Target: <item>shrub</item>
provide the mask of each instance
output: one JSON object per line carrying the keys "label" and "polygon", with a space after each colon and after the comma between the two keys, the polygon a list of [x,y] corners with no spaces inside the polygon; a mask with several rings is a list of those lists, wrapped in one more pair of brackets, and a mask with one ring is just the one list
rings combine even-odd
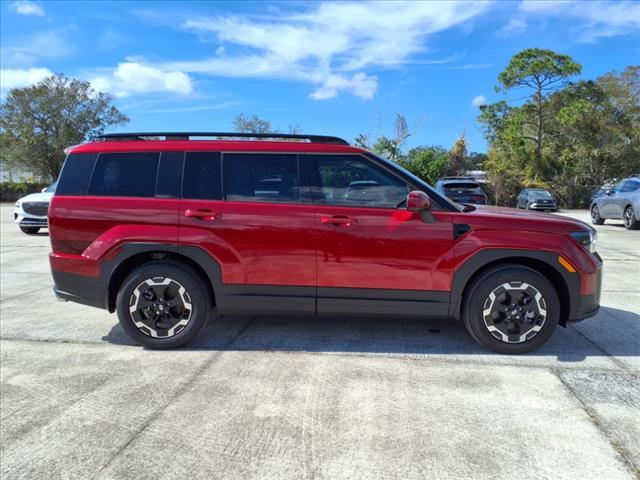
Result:
{"label": "shrub", "polygon": [[0,201],[5,202],[13,202],[26,195],[39,192],[45,187],[49,186],[49,183],[39,182],[16,182],[4,181],[0,183]]}

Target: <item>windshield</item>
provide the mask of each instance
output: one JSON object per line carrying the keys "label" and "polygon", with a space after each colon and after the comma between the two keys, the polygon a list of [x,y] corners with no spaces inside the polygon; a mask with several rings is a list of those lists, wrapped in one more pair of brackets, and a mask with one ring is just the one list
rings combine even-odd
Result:
{"label": "windshield", "polygon": [[57,181],[45,188],[44,192],[54,193],[56,189],[57,185]]}
{"label": "windshield", "polygon": [[435,198],[437,202],[447,205],[457,211],[465,211],[465,207],[451,200],[437,192],[426,182],[409,171],[400,165],[392,161],[371,152],[367,152],[372,156],[388,164],[393,168],[399,170],[413,181],[412,182],[427,192],[431,198]]}
{"label": "windshield", "polygon": [[550,198],[552,197],[551,193],[545,190],[530,190],[530,191],[534,196],[539,197],[546,198]]}

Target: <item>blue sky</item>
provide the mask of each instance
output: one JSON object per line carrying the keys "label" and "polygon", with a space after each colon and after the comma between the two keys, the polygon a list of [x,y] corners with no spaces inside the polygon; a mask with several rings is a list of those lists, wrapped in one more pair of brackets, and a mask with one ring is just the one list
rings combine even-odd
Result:
{"label": "blue sky", "polygon": [[472,152],[487,150],[476,123],[479,103],[522,97],[521,91],[506,95],[493,91],[497,75],[504,69],[512,55],[527,47],[547,48],[570,55],[583,66],[582,78],[590,78],[640,62],[640,1],[603,2],[595,1],[433,2],[205,2],[3,2],[1,6],[1,84],[3,97],[8,88],[29,85],[54,72],[89,80],[96,89],[114,94],[116,105],[132,119],[125,129],[136,131],[226,131],[232,128],[231,120],[237,113],[257,114],[285,132],[290,125],[300,125],[305,133],[334,134],[351,140],[358,134],[392,134],[396,113],[405,115],[414,133],[407,145],[437,144],[449,147],[460,133],[466,132]]}

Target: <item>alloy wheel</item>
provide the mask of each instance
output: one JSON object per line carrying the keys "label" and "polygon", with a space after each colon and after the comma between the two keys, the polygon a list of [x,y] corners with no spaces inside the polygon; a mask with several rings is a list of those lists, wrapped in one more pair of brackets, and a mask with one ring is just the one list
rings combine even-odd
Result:
{"label": "alloy wheel", "polygon": [[634,221],[634,213],[631,207],[628,207],[625,211],[623,217],[624,224],[626,228],[630,228]]}
{"label": "alloy wheel", "polygon": [[547,308],[545,300],[539,290],[529,283],[513,281],[499,285],[489,295],[484,302],[482,315],[486,327],[495,338],[507,343],[521,343],[533,338],[543,328],[547,315]]}
{"label": "alloy wheel", "polygon": [[175,336],[186,327],[191,318],[192,310],[192,302],[188,292],[180,283],[168,277],[155,277],[144,280],[132,292],[129,302],[129,311],[134,324],[143,334],[156,338],[167,338]]}

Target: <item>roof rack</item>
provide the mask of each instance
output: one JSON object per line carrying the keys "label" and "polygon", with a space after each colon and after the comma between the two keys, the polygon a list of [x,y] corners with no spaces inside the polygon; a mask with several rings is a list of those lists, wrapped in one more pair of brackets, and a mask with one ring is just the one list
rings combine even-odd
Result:
{"label": "roof rack", "polygon": [[229,138],[266,139],[305,140],[311,143],[322,143],[344,145],[350,145],[347,141],[341,138],[332,136],[294,134],[268,133],[249,133],[227,132],[137,132],[133,133],[112,133],[100,135],[98,138],[108,141],[117,140],[144,140],[149,137],[164,137],[165,140],[188,140],[192,137],[215,137],[216,139]]}

